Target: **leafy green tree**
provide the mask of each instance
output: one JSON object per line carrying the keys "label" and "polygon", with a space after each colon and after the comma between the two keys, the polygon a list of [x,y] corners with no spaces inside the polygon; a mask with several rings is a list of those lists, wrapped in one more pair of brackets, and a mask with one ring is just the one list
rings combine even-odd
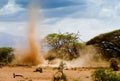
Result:
{"label": "leafy green tree", "polygon": [[0,48],[0,62],[9,63],[11,62],[14,57],[13,50],[13,48],[9,47],[2,47],[4,48]]}
{"label": "leafy green tree", "polygon": [[46,43],[47,41],[47,46],[49,46],[50,50],[48,51],[52,51],[51,50],[56,53],[58,58],[66,59],[67,57],[68,60],[72,60],[73,58],[77,58],[79,55],[79,50],[82,46],[82,43],[79,42],[78,32],[77,34],[73,33],[65,33],[63,34],[59,33],[61,34],[53,33],[53,34],[49,34],[45,37]]}

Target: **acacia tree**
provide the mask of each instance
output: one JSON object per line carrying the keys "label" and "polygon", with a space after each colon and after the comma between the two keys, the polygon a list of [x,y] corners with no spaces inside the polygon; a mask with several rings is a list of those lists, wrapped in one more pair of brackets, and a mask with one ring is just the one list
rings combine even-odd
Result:
{"label": "acacia tree", "polygon": [[109,59],[114,58],[118,58],[119,60],[120,56],[120,29],[118,30],[116,30],[111,32],[105,33],[95,37],[87,42],[86,44],[89,45],[94,45],[98,47],[101,53],[99,53],[103,55],[102,56],[109,60]]}
{"label": "acacia tree", "polygon": [[79,35],[78,37],[79,33],[75,34],[76,33],[66,33],[60,34],[62,33],[56,34],[58,33],[54,33],[52,34],[48,34],[45,38],[45,39],[47,43],[47,47],[48,45],[50,49],[49,52],[51,51],[55,52],[57,57],[59,58],[66,59],[66,58],[70,60],[74,59],[72,58],[77,58],[79,55],[79,50],[82,46],[82,44],[78,41],[79,37]]}

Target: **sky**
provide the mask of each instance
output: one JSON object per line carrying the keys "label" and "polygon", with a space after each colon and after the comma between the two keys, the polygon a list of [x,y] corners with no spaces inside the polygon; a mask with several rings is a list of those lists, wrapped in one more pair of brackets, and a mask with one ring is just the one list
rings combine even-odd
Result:
{"label": "sky", "polygon": [[120,0],[32,0],[34,1],[28,0],[0,0],[0,32],[4,32],[9,34],[21,36],[25,35],[26,29],[25,31],[25,27],[28,25],[29,13],[29,4],[32,3],[36,3],[38,11],[38,16],[36,25],[37,27],[36,32],[37,30],[37,35],[43,37],[48,34],[51,33],[60,33],[58,32],[64,33],[68,32],[72,33],[76,33],[79,32],[80,36],[80,37],[83,41],[87,41],[96,36],[100,34],[118,29],[120,29]]}

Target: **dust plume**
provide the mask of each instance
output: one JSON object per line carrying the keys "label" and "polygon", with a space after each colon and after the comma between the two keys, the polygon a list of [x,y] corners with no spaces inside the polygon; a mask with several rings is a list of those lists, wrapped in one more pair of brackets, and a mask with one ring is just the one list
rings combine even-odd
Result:
{"label": "dust plume", "polygon": [[82,67],[106,67],[104,66],[109,65],[108,62],[104,61],[100,55],[96,47],[91,45],[89,46],[85,46],[84,48],[80,49],[80,52],[79,50],[80,57],[79,57],[76,59],[70,60],[72,61],[67,61],[60,59],[56,59],[52,61],[51,60],[51,64],[46,65],[52,67],[58,67],[61,61],[63,61],[66,65],[67,68]]}
{"label": "dust plume", "polygon": [[67,67],[102,67],[106,66],[107,62],[103,60],[104,59],[100,56],[102,55],[100,54],[95,46],[89,45],[90,46],[85,46],[84,48],[79,51],[80,55],[80,57],[71,61],[65,63],[69,66]]}
{"label": "dust plume", "polygon": [[16,49],[15,53],[16,51],[16,56],[17,62],[18,64],[33,65],[37,65],[42,63],[43,61],[43,59],[40,53],[40,48],[36,42],[35,38],[36,36],[35,35],[36,31],[35,33],[36,25],[37,23],[35,22],[37,22],[38,10],[36,6],[34,6],[36,5],[32,3],[31,5],[30,3],[29,10],[29,19],[27,29],[26,27],[27,32],[26,37],[27,35],[27,43],[28,45],[24,47],[24,44],[22,48],[22,45],[20,49],[20,47],[17,49]]}

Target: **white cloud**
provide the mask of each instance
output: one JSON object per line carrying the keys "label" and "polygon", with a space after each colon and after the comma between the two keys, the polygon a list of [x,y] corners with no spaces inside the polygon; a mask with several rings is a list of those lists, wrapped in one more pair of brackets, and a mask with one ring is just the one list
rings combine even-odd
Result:
{"label": "white cloud", "polygon": [[[79,17],[77,18],[82,17],[83,19],[83,17],[87,18],[85,17],[94,18],[115,18],[120,17],[120,1],[119,0],[115,0],[114,2],[111,0],[107,1],[109,0],[85,0],[85,3],[83,4],[85,7],[84,6],[82,11],[80,7],[83,7],[81,5],[74,7],[76,8],[76,12],[75,10],[74,15],[72,14],[68,15],[70,16],[71,15],[73,17]],[[65,10],[71,10],[71,11],[75,9],[73,8],[68,8]],[[79,0],[78,0],[78,2],[82,2]]]}
{"label": "white cloud", "polygon": [[[53,23],[49,23],[50,21],[50,19],[49,19],[42,23],[38,23],[37,28],[37,33],[36,31],[37,36],[42,37],[43,37],[48,34],[51,33],[59,33],[59,31],[63,33],[68,32],[72,32],[77,33],[79,31],[81,36],[79,37],[84,41],[86,41],[94,37],[95,36],[100,34],[103,33],[115,30],[115,29],[119,29],[120,27],[120,22],[119,24],[120,19],[116,20],[118,21],[112,19],[108,21],[108,20],[93,19],[89,18],[78,18],[80,19],[72,18],[65,18],[63,19],[59,19]],[[28,27],[27,22],[0,22],[0,30],[1,32],[5,32],[15,35],[22,35],[24,36],[27,30],[26,31],[26,27]],[[55,20],[53,19],[52,19],[53,21]]]}
{"label": "white cloud", "polygon": [[[63,7],[49,10],[42,10],[43,14],[46,13],[54,15],[55,12],[67,11],[73,11],[73,13],[69,14],[66,15],[68,16],[60,17],[54,17],[50,18],[40,19],[39,23],[40,21],[41,23],[42,20],[42,24],[40,23],[36,26],[38,26],[37,30],[38,35],[44,34],[44,36],[48,34],[48,33],[61,32],[77,32],[79,31],[81,36],[80,38],[84,41],[86,41],[99,34],[115,30],[120,28],[120,22],[119,24],[120,18],[118,17],[120,14],[120,4],[118,3],[114,6],[111,7],[110,5],[104,5],[105,1],[106,0],[85,0],[88,2],[85,6],[85,9],[80,6],[75,6]],[[0,30],[3,31],[8,32],[12,34],[19,35],[24,34],[25,32],[26,22],[1,22],[0,25],[1,29]],[[0,14],[4,15],[5,14],[11,14],[16,13],[22,10],[23,10],[20,6],[15,4],[14,0],[9,0],[9,3],[3,7],[0,11]],[[65,14],[67,13],[63,12],[63,16]],[[54,13],[52,13],[53,11]]]}
{"label": "white cloud", "polygon": [[26,24],[25,22],[0,22],[0,32],[3,32],[15,35],[24,35],[25,34],[25,30]]}
{"label": "white cloud", "polygon": [[1,27],[0,30],[0,32],[2,32],[6,30],[6,28]]}
{"label": "white cloud", "polygon": [[20,7],[20,6],[15,3],[15,0],[9,0],[7,4],[3,6],[4,7],[0,9],[0,15],[5,15],[14,14],[20,11],[23,11],[24,9]]}
{"label": "white cloud", "polygon": [[103,8],[102,8],[99,14],[101,18],[102,17],[111,17],[115,15],[115,13],[113,9]]}
{"label": "white cloud", "polygon": [[103,0],[86,0],[87,3],[90,4],[88,3],[93,4],[99,6],[103,4],[105,1]]}
{"label": "white cloud", "polygon": [[57,32],[58,33],[59,31],[64,33],[65,32],[72,32],[77,33],[79,31],[81,36],[80,38],[84,41],[86,41],[94,37],[95,36],[100,34],[103,33],[115,30],[115,29],[119,29],[120,24],[115,24],[117,23],[113,22],[112,23],[107,20],[91,19],[87,18],[89,19],[81,19],[67,18],[62,19],[64,20],[59,21],[54,24],[50,25],[47,26],[47,28],[46,32],[49,33]]}

